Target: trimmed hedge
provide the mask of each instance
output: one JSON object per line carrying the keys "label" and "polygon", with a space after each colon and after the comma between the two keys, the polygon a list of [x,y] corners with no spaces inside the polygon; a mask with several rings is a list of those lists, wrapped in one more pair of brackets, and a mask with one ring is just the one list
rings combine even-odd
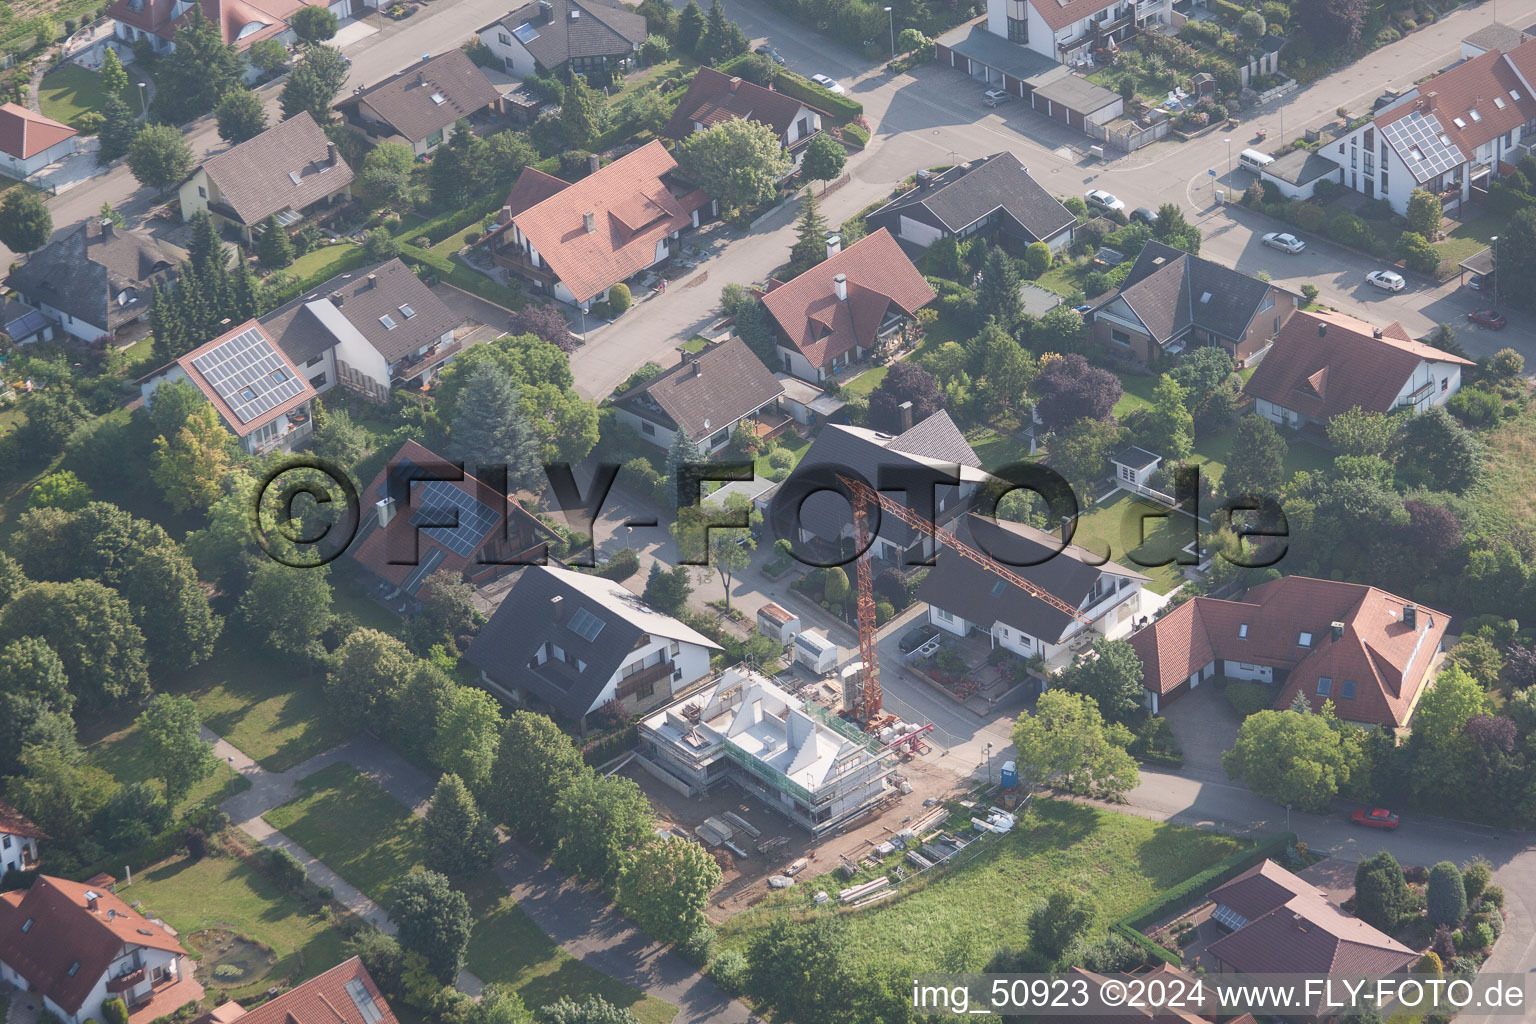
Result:
{"label": "trimmed hedge", "polygon": [[430,238],[434,244],[481,220],[500,209],[505,198],[500,192],[484,197],[469,206],[440,215],[419,226],[407,226],[404,218],[395,231],[395,237],[402,238],[408,235],[413,239],[423,236]]}
{"label": "trimmed hedge", "polygon": [[781,70],[774,84],[774,89],[826,112],[831,116],[835,125],[839,126],[863,114],[863,105],[842,95],[835,94],[815,83],[793,72]]}
{"label": "trimmed hedge", "polygon": [[1182,964],[1181,958],[1143,935],[1141,929],[1155,922],[1199,904],[1210,890],[1293,845],[1297,839],[1294,832],[1276,834],[1247,850],[1234,854],[1162,893],[1111,925],[1111,931],[1134,943],[1153,957],[1175,966]]}
{"label": "trimmed hedge", "polygon": [[454,267],[453,261],[449,258],[411,244],[401,243],[399,257],[406,263],[413,266],[420,265],[425,266],[436,272],[441,277],[447,277],[452,274]]}

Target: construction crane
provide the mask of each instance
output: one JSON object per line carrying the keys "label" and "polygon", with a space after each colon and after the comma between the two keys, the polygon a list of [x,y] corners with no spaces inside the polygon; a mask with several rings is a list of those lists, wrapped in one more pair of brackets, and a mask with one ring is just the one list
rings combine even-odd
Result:
{"label": "construction crane", "polygon": [[977,564],[1017,588],[1079,622],[1086,624],[1091,621],[1075,607],[982,552],[967,545],[948,532],[860,480],[838,474],[838,480],[850,491],[857,555],[856,565],[857,589],[856,604],[860,650],[864,679],[858,713],[866,727],[879,724],[883,699],[880,683],[876,616],[871,563],[872,538],[869,526],[869,507],[873,505]]}

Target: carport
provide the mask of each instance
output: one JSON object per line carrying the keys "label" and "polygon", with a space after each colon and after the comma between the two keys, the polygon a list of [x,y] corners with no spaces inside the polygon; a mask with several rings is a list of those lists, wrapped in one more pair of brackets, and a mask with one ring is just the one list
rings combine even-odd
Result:
{"label": "carport", "polygon": [[1491,247],[1486,247],[1463,261],[1459,265],[1460,270],[1459,285],[1466,285],[1466,278],[1469,273],[1485,277],[1493,273],[1494,267],[1493,251]]}
{"label": "carport", "polygon": [[1027,80],[1061,67],[1053,60],[1026,48],[1012,44],[987,31],[984,18],[959,26],[935,40],[937,62],[953,67],[978,80],[994,87],[1000,87],[1015,97],[1028,99],[1031,91]]}

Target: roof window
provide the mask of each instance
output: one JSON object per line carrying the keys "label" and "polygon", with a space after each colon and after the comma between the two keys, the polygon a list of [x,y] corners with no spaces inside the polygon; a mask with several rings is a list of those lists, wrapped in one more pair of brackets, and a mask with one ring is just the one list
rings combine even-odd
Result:
{"label": "roof window", "polygon": [[249,387],[245,387],[238,392],[239,396],[246,401],[254,401],[257,396],[255,390]]}
{"label": "roof window", "polygon": [[68,976],[72,977],[76,975],[80,967],[80,962],[78,961],[73,962],[67,972]]}
{"label": "roof window", "polygon": [[409,304],[398,307],[400,313],[404,319],[408,320],[415,316],[416,312]]}
{"label": "roof window", "polygon": [[398,325],[391,315],[385,314],[378,318],[381,324],[388,330],[392,330]]}
{"label": "roof window", "polygon": [[1480,113],[1475,107],[1469,111],[1470,118],[1475,122],[1480,122],[1482,118]]}
{"label": "roof window", "polygon": [[21,928],[21,932],[25,933],[30,931],[35,922],[35,918],[28,918],[23,924]]}
{"label": "roof window", "polygon": [[1203,305],[1209,303],[1213,296],[1211,292],[1207,291],[1202,294],[1199,302]]}
{"label": "roof window", "polygon": [[1453,122],[1458,128],[1463,129],[1467,127],[1467,125],[1464,119],[1458,116],[1453,118]]}
{"label": "roof window", "polygon": [[1298,642],[1298,646],[1305,647],[1310,647],[1313,639],[1313,634],[1310,632],[1303,631],[1299,633]]}
{"label": "roof window", "polygon": [[297,187],[300,183],[300,177],[297,171],[291,171],[287,173],[292,183]]}
{"label": "roof window", "polygon": [[443,105],[446,101],[445,96],[439,92],[434,92],[431,97],[432,102],[436,105]]}
{"label": "roof window", "polygon": [[1238,638],[1246,638],[1248,635],[1248,631],[1249,627],[1247,623],[1241,623],[1238,628]]}
{"label": "roof window", "polygon": [[1501,110],[1506,109],[1506,103],[1502,96],[1494,96],[1493,100],[1497,108]]}

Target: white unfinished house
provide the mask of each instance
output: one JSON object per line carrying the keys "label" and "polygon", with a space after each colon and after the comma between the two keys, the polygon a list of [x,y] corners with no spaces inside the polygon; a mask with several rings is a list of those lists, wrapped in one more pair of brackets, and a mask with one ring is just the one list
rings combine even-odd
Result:
{"label": "white unfinished house", "polygon": [[876,741],[815,705],[806,704],[758,674],[730,668],[714,681],[646,717],[640,724],[640,746],[651,771],[693,796],[728,778],[815,834],[826,833],[873,807],[892,790],[890,779],[897,765],[892,755],[879,753]]}

